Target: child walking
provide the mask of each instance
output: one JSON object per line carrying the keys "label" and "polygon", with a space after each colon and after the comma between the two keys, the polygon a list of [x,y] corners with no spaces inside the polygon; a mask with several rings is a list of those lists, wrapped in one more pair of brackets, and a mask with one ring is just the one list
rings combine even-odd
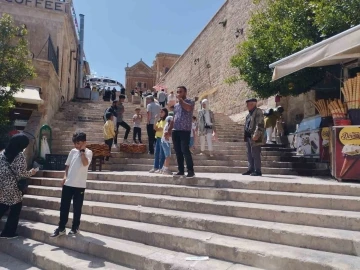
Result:
{"label": "child walking", "polygon": [[162,141],[161,139],[161,144],[164,154],[165,159],[164,164],[162,170],[162,174],[167,175],[173,175],[169,168],[171,156],[171,133],[170,136],[167,140],[165,137],[165,133],[169,131],[170,124],[173,120],[173,116],[168,116],[165,120],[165,126],[163,132]]}
{"label": "child walking", "polygon": [[164,153],[161,142],[163,135],[163,130],[165,126],[165,120],[168,116],[168,111],[166,108],[162,108],[160,112],[160,118],[158,122],[156,124],[154,128],[156,132],[155,135],[155,149],[154,166],[152,170],[150,170],[150,173],[160,173],[165,161]]}
{"label": "child walking", "polygon": [[113,120],[114,117],[112,113],[111,112],[107,112],[105,116],[107,121],[106,122],[104,125],[103,129],[104,135],[105,144],[108,145],[109,149],[109,154],[110,156],[106,157],[105,160],[108,161],[111,154],[111,148],[114,140],[115,134],[115,128]]}
{"label": "child walking", "polygon": [[71,150],[65,164],[66,165],[65,174],[62,183],[63,188],[62,189],[60,212],[60,221],[58,227],[50,237],[56,238],[66,234],[66,225],[68,221],[68,217],[71,203],[73,199],[73,222],[71,231],[69,233],[70,237],[76,235],[79,231],[80,221],[85,192],[88,169],[92,159],[93,154],[92,151],[86,148],[86,134],[81,132],[74,134],[72,140],[74,144],[75,148]]}
{"label": "child walking", "polygon": [[[135,114],[133,117],[133,121],[134,125],[133,130],[133,141],[136,145],[138,143],[142,144],[141,135],[141,128],[142,116],[140,107],[135,109]],[[138,141],[137,142],[136,137],[138,137]]]}

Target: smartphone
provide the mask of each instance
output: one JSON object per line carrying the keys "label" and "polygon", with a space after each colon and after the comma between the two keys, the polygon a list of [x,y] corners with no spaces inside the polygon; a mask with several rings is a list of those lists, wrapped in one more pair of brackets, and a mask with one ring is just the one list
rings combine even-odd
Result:
{"label": "smartphone", "polygon": [[33,171],[38,172],[39,171],[39,167],[33,169],[35,170]]}

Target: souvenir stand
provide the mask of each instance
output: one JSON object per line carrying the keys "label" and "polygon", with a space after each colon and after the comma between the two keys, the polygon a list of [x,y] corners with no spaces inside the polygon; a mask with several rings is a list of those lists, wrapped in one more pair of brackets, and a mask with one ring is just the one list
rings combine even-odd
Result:
{"label": "souvenir stand", "polygon": [[[360,25],[359,25],[283,59],[270,65],[270,68],[274,68],[273,79],[274,81],[304,68],[337,65],[341,65],[342,69],[341,88],[337,99],[322,99],[312,103],[320,115],[310,119],[306,119],[300,124],[299,128],[307,129],[303,126],[309,125],[307,132],[298,131],[299,142],[296,146],[299,153],[314,155],[318,154],[323,161],[329,160],[332,176],[339,181],[346,180],[360,180],[360,64]],[[317,139],[319,143],[316,148]]]}

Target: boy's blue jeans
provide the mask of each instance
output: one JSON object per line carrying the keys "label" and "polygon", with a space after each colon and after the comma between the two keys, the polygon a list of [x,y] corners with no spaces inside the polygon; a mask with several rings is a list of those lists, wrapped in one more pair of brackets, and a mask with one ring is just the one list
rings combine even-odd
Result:
{"label": "boy's blue jeans", "polygon": [[155,150],[154,165],[154,169],[159,170],[157,169],[162,169],[165,159],[165,157],[163,149],[161,143],[161,138],[156,138]]}

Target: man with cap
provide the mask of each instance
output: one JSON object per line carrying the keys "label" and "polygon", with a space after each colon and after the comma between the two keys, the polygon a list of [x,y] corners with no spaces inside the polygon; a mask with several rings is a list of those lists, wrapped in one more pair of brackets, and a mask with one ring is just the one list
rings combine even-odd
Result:
{"label": "man with cap", "polygon": [[247,100],[246,102],[249,113],[246,118],[244,130],[245,132],[244,141],[246,142],[248,163],[248,171],[242,175],[260,176],[262,175],[261,168],[261,147],[264,143],[264,117],[263,113],[261,109],[257,108],[257,99],[252,98]]}

